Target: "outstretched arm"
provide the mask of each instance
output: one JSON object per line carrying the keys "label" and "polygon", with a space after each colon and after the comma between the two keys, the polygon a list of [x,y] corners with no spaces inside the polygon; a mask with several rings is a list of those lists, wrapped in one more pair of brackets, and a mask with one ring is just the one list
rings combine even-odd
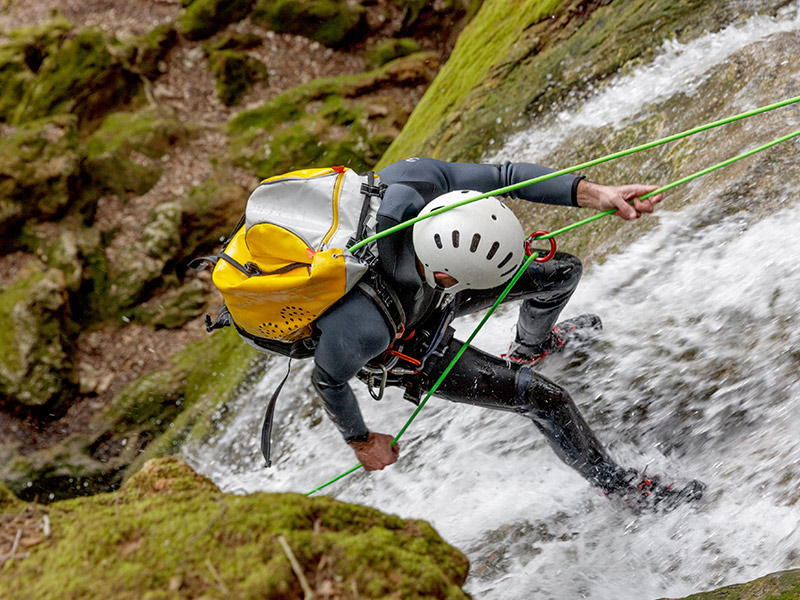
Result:
{"label": "outstretched arm", "polygon": [[656,204],[662,200],[663,194],[658,194],[645,200],[639,200],[639,197],[655,190],[658,187],[635,184],[616,186],[608,186],[588,181],[584,179],[578,183],[576,196],[578,206],[592,208],[601,211],[614,209],[619,217],[625,220],[631,220],[639,218],[643,213],[652,213]]}
{"label": "outstretched arm", "polygon": [[367,471],[382,469],[398,460],[399,446],[391,446],[392,436],[369,431],[363,418],[356,398],[348,382],[356,375],[366,362],[386,349],[391,340],[391,333],[376,306],[364,295],[355,290],[318,319],[319,338],[315,354],[315,367],[312,374],[312,382],[322,402],[325,412],[354,451],[358,459]]}

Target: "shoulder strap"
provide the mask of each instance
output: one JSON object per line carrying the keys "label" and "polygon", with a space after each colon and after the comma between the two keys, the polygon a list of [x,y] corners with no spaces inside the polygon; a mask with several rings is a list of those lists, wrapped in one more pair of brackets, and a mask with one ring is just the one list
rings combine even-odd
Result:
{"label": "shoulder strap", "polygon": [[370,268],[357,284],[357,288],[371,299],[381,311],[394,336],[402,335],[406,321],[406,315],[398,297],[394,290],[388,285],[374,268]]}

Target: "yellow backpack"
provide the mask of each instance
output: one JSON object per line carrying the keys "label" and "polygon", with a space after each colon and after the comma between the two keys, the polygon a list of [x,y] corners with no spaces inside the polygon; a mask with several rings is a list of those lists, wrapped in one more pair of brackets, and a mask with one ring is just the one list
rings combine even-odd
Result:
{"label": "yellow backpack", "polygon": [[[202,258],[214,263],[212,279],[224,298],[225,308],[214,324],[206,317],[209,330],[232,323],[244,339],[259,349],[291,356],[309,356],[314,350],[308,342],[314,320],[348,292],[370,271],[369,267],[374,257],[374,244],[361,248],[356,257],[346,249],[375,232],[376,215],[383,194],[374,174],[359,175],[344,166],[298,170],[264,180],[249,197],[243,219],[217,256]],[[396,314],[402,308],[395,306],[383,310],[390,320],[403,321],[405,316]],[[368,294],[374,295],[376,273],[370,272]],[[309,351],[298,354],[298,343]]]}

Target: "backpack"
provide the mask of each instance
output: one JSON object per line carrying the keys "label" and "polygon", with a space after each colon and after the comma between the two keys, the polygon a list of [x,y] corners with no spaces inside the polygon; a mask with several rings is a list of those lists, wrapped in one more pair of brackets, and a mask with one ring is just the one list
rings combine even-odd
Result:
{"label": "backpack", "polygon": [[[295,358],[307,358],[314,354],[313,321],[356,286],[376,303],[395,335],[403,330],[405,314],[397,296],[372,266],[377,261],[376,242],[362,246],[355,254],[347,251],[353,244],[375,233],[378,211],[385,187],[375,183],[375,173],[359,175],[344,166],[299,170],[265,179],[248,198],[244,215],[217,255],[197,258],[189,264],[191,268],[199,269],[213,264],[212,280],[223,296],[224,303],[214,323],[206,314],[207,331],[233,325],[244,340],[259,351]],[[261,433],[261,449],[266,465],[270,466],[271,430],[276,402],[290,371],[291,359],[286,374],[268,402]]]}
{"label": "backpack", "polygon": [[371,266],[377,259],[374,242],[351,254],[346,248],[375,233],[377,211],[385,188],[377,183],[374,173],[359,175],[345,166],[299,170],[266,179],[254,190],[247,202],[244,216],[217,255],[197,259],[189,265],[198,269],[200,261],[213,263],[212,280],[223,296],[224,305],[215,322],[206,316],[207,331],[233,325],[244,340],[258,350],[295,358],[310,357],[314,352],[313,321],[356,286],[375,301],[395,333],[401,330],[405,317],[399,300]]}

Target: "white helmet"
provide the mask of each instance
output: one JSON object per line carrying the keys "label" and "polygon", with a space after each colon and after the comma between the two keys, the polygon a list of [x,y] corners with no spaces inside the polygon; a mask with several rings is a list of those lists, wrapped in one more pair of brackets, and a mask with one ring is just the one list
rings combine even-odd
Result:
{"label": "white helmet", "polygon": [[[523,261],[525,236],[522,227],[513,212],[494,196],[466,204],[415,223],[413,230],[413,242],[415,251],[424,268],[426,281],[432,287],[436,287],[434,272],[447,273],[459,282],[447,288],[448,292],[454,293],[468,288],[487,289],[501,285],[510,279]],[[447,205],[481,195],[481,191],[459,190],[444,194],[431,202],[420,212],[421,216]]]}

